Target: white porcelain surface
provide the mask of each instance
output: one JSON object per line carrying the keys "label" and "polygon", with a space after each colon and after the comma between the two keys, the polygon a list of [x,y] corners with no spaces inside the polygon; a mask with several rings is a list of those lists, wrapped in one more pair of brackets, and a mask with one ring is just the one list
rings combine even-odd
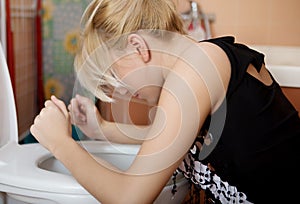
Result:
{"label": "white porcelain surface", "polygon": [[[68,170],[45,149],[40,144],[34,144],[20,145],[13,143],[9,143],[0,149],[0,192],[7,192],[11,197],[32,203],[46,204],[55,202],[63,204],[73,203],[74,204],[88,203],[89,204],[98,203],[70,174]],[[140,147],[136,145],[111,145],[110,143],[97,141],[81,141],[82,146],[94,155],[102,158],[124,170],[129,167]],[[160,204],[177,203],[183,200],[188,191],[188,181],[184,178],[179,176],[177,181],[178,191],[173,199],[171,193],[172,183],[166,186],[155,203]]]}
{"label": "white porcelain surface", "polygon": [[1,115],[0,120],[0,147],[7,143],[11,141],[17,142],[18,138],[18,131],[17,122],[16,111],[13,92],[11,83],[5,57],[2,48],[1,41],[0,43],[0,85],[1,89],[0,100],[0,111]]}
{"label": "white porcelain surface", "polygon": [[251,45],[250,47],[259,51],[265,54],[266,56],[265,60],[266,64],[273,65],[281,65],[296,66],[300,67],[300,47],[294,46],[280,46],[262,45]]}
{"label": "white porcelain surface", "polygon": [[299,88],[300,86],[300,66],[294,66],[276,65],[268,65],[267,67],[270,71],[279,84],[284,87],[290,87]]}
{"label": "white porcelain surface", "polygon": [[266,66],[273,75],[280,85],[284,87],[300,87],[300,47],[284,46],[277,46],[257,45],[253,45],[249,46],[265,54]]}

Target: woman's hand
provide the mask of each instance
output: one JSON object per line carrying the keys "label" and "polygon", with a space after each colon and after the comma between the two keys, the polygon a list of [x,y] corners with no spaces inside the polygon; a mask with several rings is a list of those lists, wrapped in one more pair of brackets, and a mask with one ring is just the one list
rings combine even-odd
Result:
{"label": "woman's hand", "polygon": [[68,107],[70,113],[71,119],[72,124],[73,124],[80,128],[81,131],[87,136],[93,139],[104,139],[103,134],[101,130],[100,125],[103,120],[97,108],[91,99],[76,94],[75,98],[71,99],[70,105]]}
{"label": "woman's hand", "polygon": [[45,107],[41,110],[40,114],[35,118],[34,123],[30,129],[31,132],[38,141],[40,143],[44,146],[55,155],[54,151],[57,151],[57,148],[62,147],[67,141],[67,140],[72,138],[71,131],[71,126],[70,117],[65,105],[64,102],[58,99],[53,95],[50,100],[45,101]]}

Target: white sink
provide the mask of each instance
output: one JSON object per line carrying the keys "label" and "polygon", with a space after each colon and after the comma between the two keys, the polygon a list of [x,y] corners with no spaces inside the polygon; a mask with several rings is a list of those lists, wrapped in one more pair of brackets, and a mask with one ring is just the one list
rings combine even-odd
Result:
{"label": "white sink", "polygon": [[293,87],[300,88],[300,47],[284,46],[278,46],[258,45],[251,45],[250,47],[261,52],[265,54],[265,58],[266,66],[273,75],[280,85],[284,87]]}
{"label": "white sink", "polygon": [[300,47],[296,46],[280,46],[262,45],[250,45],[250,47],[259,51],[265,54],[266,56],[266,64],[273,65],[284,65],[300,67]]}

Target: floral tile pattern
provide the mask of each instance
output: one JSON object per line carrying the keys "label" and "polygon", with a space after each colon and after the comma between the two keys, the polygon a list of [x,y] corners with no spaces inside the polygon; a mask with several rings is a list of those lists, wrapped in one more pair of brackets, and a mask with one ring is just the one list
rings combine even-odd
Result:
{"label": "floral tile pattern", "polygon": [[45,98],[49,99],[51,95],[55,95],[66,103],[69,103],[73,93],[73,89],[75,80],[74,67],[73,68],[74,55],[76,51],[81,17],[90,0],[43,0],[43,7],[42,12],[43,18],[42,22],[43,38],[43,77]]}

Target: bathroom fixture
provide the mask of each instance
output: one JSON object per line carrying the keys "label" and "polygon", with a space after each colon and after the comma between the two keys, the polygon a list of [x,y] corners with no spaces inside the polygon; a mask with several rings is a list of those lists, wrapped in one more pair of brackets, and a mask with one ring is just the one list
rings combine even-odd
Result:
{"label": "bathroom fixture", "polygon": [[[2,90],[0,97],[0,158],[0,204],[18,204],[22,203],[43,204],[99,204],[99,202],[85,190],[59,161],[54,158],[50,152],[38,143],[24,144],[22,145],[18,143],[17,121],[14,97],[5,58],[0,43],[0,86]],[[140,146],[135,145],[131,145],[113,144],[108,142],[94,141],[81,141],[80,144],[92,154],[103,158],[121,168],[127,168],[134,158]],[[172,200],[171,190],[173,185],[172,182],[168,183],[155,202],[155,204],[181,203],[188,191],[188,182],[182,175],[177,178],[177,191]]]}
{"label": "bathroom fixture", "polygon": [[190,4],[190,11],[181,14],[182,19],[189,34],[191,36],[197,40],[203,40],[210,39],[211,37],[211,29],[209,24],[213,22],[215,18],[213,14],[207,14],[202,11],[199,4],[195,1],[191,1]]}
{"label": "bathroom fixture", "polygon": [[287,46],[265,45],[251,45],[250,47],[259,51],[265,54],[265,60],[267,69],[272,73],[274,77],[281,86],[283,91],[298,111],[300,116],[300,46]]}

